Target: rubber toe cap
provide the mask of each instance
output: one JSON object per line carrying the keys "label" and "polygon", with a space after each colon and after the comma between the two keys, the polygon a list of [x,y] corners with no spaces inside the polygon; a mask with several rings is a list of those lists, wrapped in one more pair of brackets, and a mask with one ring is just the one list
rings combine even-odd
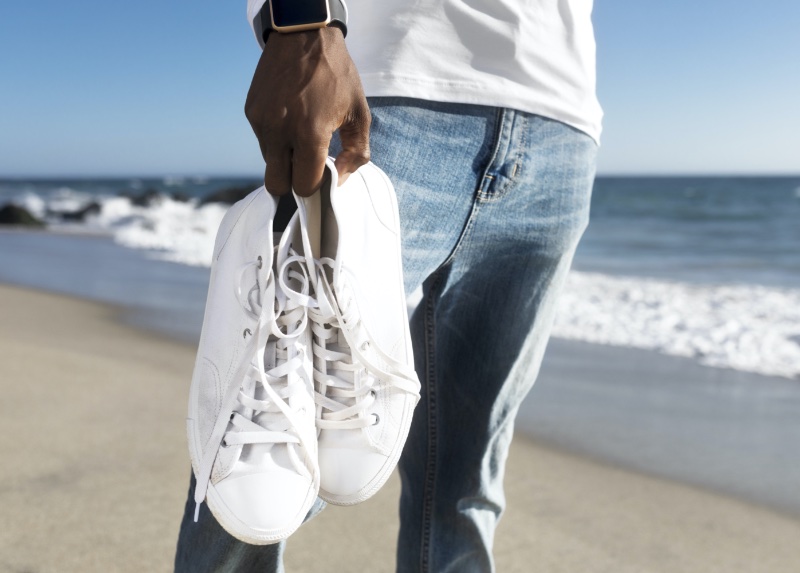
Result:
{"label": "rubber toe cap", "polygon": [[214,486],[218,497],[232,515],[248,528],[266,532],[277,532],[299,524],[305,515],[306,507],[309,497],[313,498],[309,492],[312,487],[311,480],[292,471],[276,469],[267,473],[247,474],[239,476],[230,476]]}
{"label": "rubber toe cap", "polygon": [[319,452],[319,462],[321,474],[321,481],[320,488],[331,495],[344,497],[354,496],[374,480],[381,472],[387,462],[388,457],[375,451],[367,451],[349,448],[327,448],[321,446]]}

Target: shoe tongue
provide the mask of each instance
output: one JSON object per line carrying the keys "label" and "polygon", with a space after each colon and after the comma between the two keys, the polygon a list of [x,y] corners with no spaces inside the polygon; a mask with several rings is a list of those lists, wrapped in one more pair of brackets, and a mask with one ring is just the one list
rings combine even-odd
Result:
{"label": "shoe tongue", "polygon": [[[270,340],[267,344],[264,353],[264,363],[265,371],[268,371],[277,366],[277,350],[275,340]],[[268,398],[266,391],[260,383],[255,384],[255,392],[253,397],[258,400],[264,400]]]}
{"label": "shoe tongue", "polygon": [[[333,159],[326,159],[326,174],[321,189],[309,197],[301,197],[295,193],[295,198],[300,213],[299,224],[301,228],[300,240],[295,243],[301,246],[309,268],[312,275],[316,273],[314,259],[330,258],[334,260],[333,277],[333,284],[338,284],[341,266],[340,247],[340,231],[334,200],[342,192],[338,187],[338,174]],[[331,244],[335,245],[332,249]]]}
{"label": "shoe tongue", "polygon": [[[328,208],[327,213],[323,213],[323,217],[326,219],[329,226],[335,227],[335,234],[336,252],[334,258],[332,285],[338,285],[342,266],[341,248],[342,234],[342,229],[339,224],[339,220],[336,203],[340,192],[338,180],[338,173],[334,163],[329,157],[326,166],[330,174],[329,185],[327,189],[328,197],[327,206]],[[326,224],[325,219],[322,224]]]}

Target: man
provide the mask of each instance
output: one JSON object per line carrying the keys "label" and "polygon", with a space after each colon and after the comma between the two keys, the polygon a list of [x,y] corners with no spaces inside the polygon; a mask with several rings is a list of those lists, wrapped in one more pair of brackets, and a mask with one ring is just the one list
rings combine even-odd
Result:
{"label": "man", "polygon": [[[264,48],[245,107],[266,163],[265,185],[272,194],[310,196],[321,186],[326,155],[333,154],[342,180],[371,158],[394,182],[401,213],[406,293],[422,288],[422,299],[411,319],[416,366],[423,392],[399,466],[402,481],[397,566],[399,572],[482,572],[494,570],[491,552],[494,530],[505,505],[501,483],[517,408],[536,378],[553,319],[554,304],[587,221],[601,115],[595,94],[594,49],[590,0],[425,0],[416,2],[349,0],[346,14],[325,27],[296,31],[274,29],[270,16],[287,8],[289,0],[249,0],[248,16]],[[228,536],[207,512],[195,525],[191,488],[176,554],[177,571],[282,571],[283,544],[251,547]],[[328,0],[328,13],[343,13],[338,0]]]}

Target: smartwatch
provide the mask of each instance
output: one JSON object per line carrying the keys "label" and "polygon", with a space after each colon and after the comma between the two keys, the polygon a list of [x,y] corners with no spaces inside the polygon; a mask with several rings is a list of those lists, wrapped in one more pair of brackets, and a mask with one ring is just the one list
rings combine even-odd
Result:
{"label": "smartwatch", "polygon": [[261,36],[264,43],[266,43],[270,32],[287,33],[330,27],[339,27],[345,36],[347,32],[347,8],[343,0],[266,0],[258,16],[260,21],[255,24],[260,24],[262,32]]}

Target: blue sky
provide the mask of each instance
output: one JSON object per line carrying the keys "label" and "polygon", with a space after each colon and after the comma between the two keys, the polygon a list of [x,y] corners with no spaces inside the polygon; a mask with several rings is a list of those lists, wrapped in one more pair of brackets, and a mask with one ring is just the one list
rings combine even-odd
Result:
{"label": "blue sky", "polygon": [[[246,23],[244,0],[178,2],[174,0],[99,1],[5,2],[0,10],[0,176],[222,174],[260,174],[261,156],[241,108],[260,52]],[[606,114],[599,169],[603,173],[800,173],[800,1],[787,0],[759,3],[684,0],[624,2],[597,0],[594,15],[598,47],[598,91]]]}

